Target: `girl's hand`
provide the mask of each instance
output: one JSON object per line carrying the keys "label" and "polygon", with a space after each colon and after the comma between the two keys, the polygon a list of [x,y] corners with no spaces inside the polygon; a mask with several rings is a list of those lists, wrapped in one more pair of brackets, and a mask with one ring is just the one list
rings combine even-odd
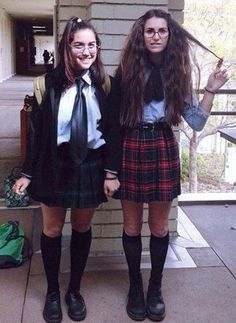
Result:
{"label": "girl's hand", "polygon": [[218,65],[215,70],[210,75],[207,82],[206,88],[210,91],[215,92],[219,89],[227,82],[229,78],[228,76],[227,69],[222,69],[222,71]]}
{"label": "girl's hand", "polygon": [[31,181],[31,180],[23,176],[17,180],[12,188],[13,192],[17,193],[15,194],[23,195],[25,190],[29,185]]}
{"label": "girl's hand", "polygon": [[107,173],[104,182],[104,192],[107,197],[112,197],[115,192],[119,189],[120,185],[120,183],[118,179],[117,175],[112,174],[108,172]]}

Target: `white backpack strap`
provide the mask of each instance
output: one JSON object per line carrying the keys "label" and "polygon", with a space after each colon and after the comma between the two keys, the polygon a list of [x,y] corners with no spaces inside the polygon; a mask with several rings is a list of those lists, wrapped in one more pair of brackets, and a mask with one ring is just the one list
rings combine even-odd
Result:
{"label": "white backpack strap", "polygon": [[108,74],[105,75],[105,80],[102,86],[104,91],[107,97],[109,95],[111,88],[111,82],[110,78]]}
{"label": "white backpack strap", "polygon": [[37,77],[33,80],[34,94],[38,103],[38,105],[40,105],[45,92],[45,74],[44,74]]}

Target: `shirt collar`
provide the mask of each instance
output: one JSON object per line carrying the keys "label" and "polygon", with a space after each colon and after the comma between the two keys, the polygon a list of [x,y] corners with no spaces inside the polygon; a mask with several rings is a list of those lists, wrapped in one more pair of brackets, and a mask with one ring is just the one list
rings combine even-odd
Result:
{"label": "shirt collar", "polygon": [[89,85],[93,84],[92,83],[92,81],[90,76],[90,72],[88,69],[87,71],[82,77],[83,80]]}

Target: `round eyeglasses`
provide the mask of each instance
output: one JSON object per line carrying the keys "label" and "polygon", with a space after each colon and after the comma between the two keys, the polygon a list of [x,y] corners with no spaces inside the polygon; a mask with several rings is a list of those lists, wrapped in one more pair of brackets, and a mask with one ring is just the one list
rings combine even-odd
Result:
{"label": "round eyeglasses", "polygon": [[86,46],[83,44],[74,44],[70,46],[76,51],[76,52],[81,54],[85,52],[85,50],[88,50],[90,54],[94,54],[97,53],[98,49],[100,49],[100,46],[96,45],[98,44],[93,43]]}
{"label": "round eyeglasses", "polygon": [[144,33],[147,38],[153,38],[157,33],[159,37],[160,38],[162,39],[168,37],[169,33],[168,29],[164,28],[160,28],[160,29],[156,31],[154,28],[150,28],[146,29]]}

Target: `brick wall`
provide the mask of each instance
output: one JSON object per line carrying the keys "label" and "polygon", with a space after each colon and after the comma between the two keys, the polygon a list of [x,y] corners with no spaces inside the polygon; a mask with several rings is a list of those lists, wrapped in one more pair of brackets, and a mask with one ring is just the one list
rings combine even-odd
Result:
{"label": "brick wall", "polygon": [[[67,19],[75,15],[83,19],[89,19],[95,27],[102,41],[102,55],[105,66],[108,73],[113,74],[119,59],[120,51],[134,21],[145,12],[152,8],[160,8],[167,11],[169,10],[174,17],[181,23],[183,20],[183,12],[184,0],[122,0],[110,0],[105,1],[101,0],[85,0],[81,1],[71,0],[59,0],[58,11],[58,32],[60,37],[64,28]],[[93,223],[93,234],[92,253],[97,254],[102,253],[113,254],[122,252],[121,236],[122,232],[122,213],[119,201],[110,200],[108,203],[104,203],[97,211]],[[177,235],[177,198],[172,205],[169,221],[170,235]],[[147,208],[145,207],[144,225],[142,233],[143,237],[143,250],[148,249],[149,239],[149,231],[147,221]],[[69,238],[71,230],[68,215],[66,224],[64,228],[64,235],[65,239]],[[178,138],[178,131],[176,130],[176,135]]]}

